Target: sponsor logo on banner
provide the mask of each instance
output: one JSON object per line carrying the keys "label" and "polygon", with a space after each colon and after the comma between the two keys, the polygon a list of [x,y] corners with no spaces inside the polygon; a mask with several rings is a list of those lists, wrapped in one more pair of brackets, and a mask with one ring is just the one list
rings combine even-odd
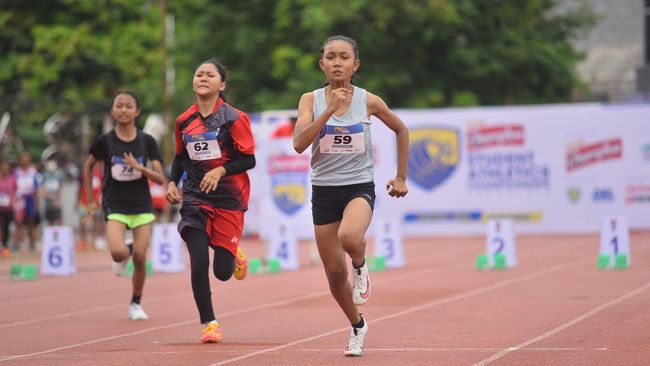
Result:
{"label": "sponsor logo on banner", "polygon": [[410,143],[408,163],[408,178],[418,186],[426,190],[431,190],[438,185],[446,180],[456,169],[460,161],[460,148],[459,133],[456,129],[450,128],[422,128],[411,130],[409,134],[410,138]]}
{"label": "sponsor logo on banner", "polygon": [[580,188],[574,187],[569,187],[567,190],[567,197],[571,203],[577,203],[580,199],[581,195],[581,191]]}
{"label": "sponsor logo on banner", "polygon": [[650,203],[650,184],[635,184],[626,186],[626,203],[629,204],[646,203]]}
{"label": "sponsor logo on banner", "polygon": [[[523,125],[515,124],[497,124],[495,125],[483,125],[468,128],[468,160],[469,164],[468,175],[468,188],[476,190],[521,189],[529,189],[546,188],[550,185],[549,166],[536,164],[534,150],[525,150],[525,130]],[[491,148],[498,148],[495,152],[482,152]]]}
{"label": "sponsor logo on banner", "polygon": [[299,211],[306,203],[307,192],[306,189],[308,177],[309,165],[309,158],[301,155],[292,156],[284,155],[270,157],[268,166],[272,186],[273,200],[277,208],[287,215],[292,215]]}
{"label": "sponsor logo on banner", "polygon": [[648,143],[643,146],[642,147],[642,154],[643,158],[645,161],[650,163],[650,143]]}
{"label": "sponsor logo on banner", "polygon": [[493,147],[504,146],[523,146],[525,133],[523,125],[493,125],[489,126],[482,126],[470,128],[468,132],[468,149],[471,153],[476,150]]}
{"label": "sponsor logo on banner", "polygon": [[522,222],[540,222],[543,217],[542,211],[520,212],[493,212],[471,211],[433,211],[431,212],[407,212],[404,216],[404,222],[412,223],[419,222],[484,222],[493,219],[510,219]]}
{"label": "sponsor logo on banner", "polygon": [[482,215],[483,215],[481,211],[437,211],[435,212],[407,212],[404,216],[404,222],[411,222],[409,223],[417,222],[440,221],[469,222],[481,221]]}
{"label": "sponsor logo on banner", "polygon": [[309,171],[309,157],[301,155],[291,156],[283,155],[272,157],[269,160],[269,165],[268,169],[270,174],[274,174],[296,172],[300,172],[305,173]]}
{"label": "sponsor logo on banner", "polygon": [[547,188],[550,184],[550,172],[547,165],[539,165],[535,163],[535,153],[531,150],[524,150],[520,151],[486,153],[473,153],[469,155],[469,176],[468,181],[470,189],[480,190],[503,189],[511,189],[515,188],[524,189],[530,189]]}
{"label": "sponsor logo on banner", "polygon": [[614,194],[612,189],[610,188],[597,188],[595,189],[594,189],[592,198],[593,202],[610,202],[614,201]]}
{"label": "sponsor logo on banner", "polygon": [[540,222],[543,217],[543,213],[540,211],[531,211],[529,212],[525,211],[523,212],[488,212],[484,213],[482,220],[487,221],[491,219],[510,219],[514,221],[523,222]]}
{"label": "sponsor logo on banner", "polygon": [[567,147],[566,156],[566,168],[567,172],[571,172],[599,163],[622,158],[623,150],[623,146],[622,139],[617,137],[599,141],[589,144],[579,144],[576,146]]}

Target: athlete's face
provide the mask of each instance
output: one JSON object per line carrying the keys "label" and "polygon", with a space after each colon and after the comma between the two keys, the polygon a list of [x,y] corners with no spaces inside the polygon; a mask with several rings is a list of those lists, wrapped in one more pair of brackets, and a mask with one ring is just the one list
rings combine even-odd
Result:
{"label": "athlete's face", "polygon": [[0,174],[3,176],[7,176],[10,172],[10,167],[9,163],[5,162],[4,162],[0,164]]}
{"label": "athlete's face", "polygon": [[21,156],[19,158],[19,164],[21,168],[25,169],[30,167],[31,165],[31,157],[30,155],[25,153],[26,154],[21,154]]}
{"label": "athlete's face", "polygon": [[131,95],[127,94],[120,94],[115,97],[111,110],[111,115],[117,123],[124,124],[135,123],[135,118],[139,115],[140,111],[137,105],[136,101]]}
{"label": "athlete's face", "polygon": [[326,44],[324,48],[322,57],[318,63],[325,74],[326,78],[331,82],[338,82],[349,81],[360,65],[360,61],[355,56],[355,52],[353,46],[348,42],[341,40],[335,40]]}
{"label": "athlete's face", "polygon": [[204,63],[197,68],[193,80],[193,90],[197,96],[204,96],[202,97],[217,95],[226,88],[226,83],[222,79],[215,65],[211,63]]}

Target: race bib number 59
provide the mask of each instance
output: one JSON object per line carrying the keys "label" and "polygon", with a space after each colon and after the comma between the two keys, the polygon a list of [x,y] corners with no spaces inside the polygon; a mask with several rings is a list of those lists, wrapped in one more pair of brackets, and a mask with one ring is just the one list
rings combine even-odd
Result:
{"label": "race bib number 59", "polygon": [[332,153],[355,154],[365,152],[365,147],[364,132],[362,123],[358,123],[350,126],[336,126],[326,125],[320,140],[320,153]]}

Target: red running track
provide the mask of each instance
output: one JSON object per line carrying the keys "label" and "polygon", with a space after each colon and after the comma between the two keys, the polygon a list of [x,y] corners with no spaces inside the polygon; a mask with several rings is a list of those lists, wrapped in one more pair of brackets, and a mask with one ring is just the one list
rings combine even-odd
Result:
{"label": "red running track", "polygon": [[[598,236],[519,236],[518,243],[519,266],[505,271],[480,272],[474,269],[474,257],[483,251],[482,237],[410,239],[405,242],[407,268],[372,273],[373,291],[370,302],[361,308],[370,324],[363,358],[348,359],[343,356],[350,326],[329,294],[321,265],[308,265],[308,243],[300,246],[303,267],[300,271],[251,276],[243,281],[212,282],[215,311],[224,331],[224,344],[199,344],[201,330],[189,283],[189,272],[178,274],[156,274],[147,280],[142,304],[152,319],[135,323],[126,319],[131,283],[110,273],[110,255],[106,252],[84,252],[77,254],[78,275],[63,278],[47,277],[25,282],[9,282],[9,267],[16,259],[0,260],[0,364],[21,365],[353,365],[650,365],[650,232],[631,233],[632,268],[622,271],[601,271],[597,269]],[[244,247],[252,257],[264,251],[260,242],[244,241]],[[37,257],[21,261],[37,263]]]}

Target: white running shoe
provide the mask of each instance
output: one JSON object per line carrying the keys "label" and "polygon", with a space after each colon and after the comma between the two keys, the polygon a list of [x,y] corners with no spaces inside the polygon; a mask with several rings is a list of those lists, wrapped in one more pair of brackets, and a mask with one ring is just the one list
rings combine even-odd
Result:
{"label": "white running shoe", "polygon": [[357,269],[355,268],[352,269],[353,273],[353,287],[352,285],[353,302],[357,305],[363,305],[368,301],[370,293],[371,287],[368,269],[367,260],[362,267]]}
{"label": "white running shoe", "polygon": [[127,257],[126,259],[120,262],[113,262],[112,267],[113,273],[117,276],[124,276],[130,257]]}
{"label": "white running shoe", "polygon": [[127,241],[125,245],[126,245],[128,250],[129,250],[129,255],[127,258],[120,262],[113,262],[112,268],[115,275],[120,276],[124,276],[127,268],[127,266],[131,256],[132,248],[131,248],[133,244],[131,241]]}
{"label": "white running shoe", "polygon": [[140,304],[132,303],[129,306],[129,319],[132,320],[148,320],[148,316],[144,311]]}
{"label": "white running shoe", "polygon": [[353,326],[351,333],[348,345],[345,350],[344,353],[346,357],[358,357],[362,356],[364,349],[364,343],[365,337],[368,331],[368,323],[362,315],[361,316],[364,321],[364,326],[361,328],[354,328]]}

